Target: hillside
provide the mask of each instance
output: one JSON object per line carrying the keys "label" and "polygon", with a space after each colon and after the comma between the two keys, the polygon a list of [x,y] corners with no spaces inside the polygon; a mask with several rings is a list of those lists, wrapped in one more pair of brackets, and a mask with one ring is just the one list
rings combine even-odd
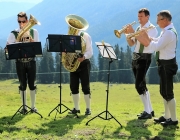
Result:
{"label": "hillside", "polygon": [[[137,0],[130,0],[124,1],[116,0],[104,2],[103,0],[94,1],[82,0],[65,0],[67,1],[59,0],[45,0],[35,6],[26,12],[35,16],[37,20],[41,22],[41,26],[34,26],[34,28],[38,29],[43,46],[45,44],[48,34],[67,34],[68,30],[68,26],[65,21],[65,17],[69,14],[76,14],[81,16],[85,18],[89,22],[89,26],[88,31],[92,38],[95,57],[96,59],[98,52],[98,50],[95,43],[103,40],[109,43],[113,46],[118,43],[121,47],[126,48],[127,44],[123,35],[119,40],[114,34],[114,29],[121,29],[125,25],[134,21],[137,21],[137,12],[140,8],[145,7],[149,9],[151,14],[150,19],[152,23],[156,25],[156,16],[159,11],[165,9],[170,10],[172,14],[173,18],[173,22],[178,32],[180,32],[180,27],[178,26],[180,18],[179,16],[180,10],[178,6],[180,2],[179,0],[175,0],[170,4],[165,0],[160,0],[156,1],[150,0],[142,1],[144,0],[138,0],[138,6],[137,4]],[[7,37],[10,31],[17,27],[18,25],[16,22],[16,15],[15,17],[11,17],[0,21],[1,24],[0,29],[1,30],[0,35],[2,39],[6,40]],[[180,52],[179,47],[176,52],[178,53]],[[11,22],[14,21],[14,24]],[[136,27],[137,25],[133,26]]]}

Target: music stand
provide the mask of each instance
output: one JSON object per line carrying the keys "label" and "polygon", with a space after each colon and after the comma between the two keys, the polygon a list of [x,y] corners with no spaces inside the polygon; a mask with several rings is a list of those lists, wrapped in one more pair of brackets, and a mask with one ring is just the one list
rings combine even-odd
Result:
{"label": "music stand", "polygon": [[[109,83],[110,79],[109,81],[110,73],[110,64],[114,61],[112,60],[117,60],[117,57],[112,47],[109,43],[99,42],[95,42],[102,56],[102,57],[110,59],[109,60],[109,64],[108,71],[107,76],[108,74],[107,90],[106,89],[107,94],[106,103],[106,110],[100,113],[91,119],[85,124],[88,125],[88,123],[97,117],[98,117],[104,120],[109,120],[113,118],[113,120],[114,118],[116,122],[122,127],[121,123],[117,121],[117,120],[108,110],[108,103],[109,87]],[[101,116],[104,112],[105,114],[105,118],[104,118]],[[111,116],[109,117],[108,118],[108,113]]]}
{"label": "music stand", "polygon": [[[61,78],[62,56],[62,52],[67,53],[81,53],[81,37],[79,36],[70,35],[66,35],[58,34],[60,35],[54,34],[49,34],[47,38],[46,45],[47,43],[47,51],[52,52],[59,52],[60,58],[60,87],[59,85],[60,91],[60,102],[55,108],[51,110],[48,116],[55,110],[57,111],[55,117],[55,119],[58,111],[61,114],[68,110],[72,111],[68,107],[63,104],[62,103],[61,98],[62,100],[62,93]],[[64,106],[66,109],[63,111],[61,110],[61,106]],[[77,113],[76,116],[78,117]]]}
{"label": "music stand", "polygon": [[[42,53],[41,42],[30,42],[26,43],[20,43],[10,44],[6,46],[5,50],[5,54],[6,60],[19,59],[26,58],[30,58],[38,56],[42,56]],[[24,96],[24,91],[22,91],[23,93],[23,105],[20,106],[20,107],[12,117],[11,119],[13,119],[15,115],[19,112],[19,114],[21,109],[21,108],[25,109],[25,107],[29,108],[31,111],[31,108],[29,106],[25,105]],[[37,112],[33,112],[37,114],[43,118],[41,114]],[[24,115],[29,113],[30,111],[26,112],[26,113],[24,112],[20,114],[23,114]],[[23,81],[22,83],[24,83]],[[22,86],[24,86],[23,84]]]}

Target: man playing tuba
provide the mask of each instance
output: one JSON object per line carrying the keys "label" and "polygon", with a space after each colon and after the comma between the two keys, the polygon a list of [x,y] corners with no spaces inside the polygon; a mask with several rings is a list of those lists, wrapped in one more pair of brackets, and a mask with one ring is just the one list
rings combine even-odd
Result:
{"label": "man playing tuba", "polygon": [[[35,108],[36,92],[35,80],[36,78],[36,63],[35,58],[24,58],[20,59],[17,59],[16,62],[16,69],[20,84],[19,89],[22,100],[23,103],[23,96],[24,98],[24,102],[25,108],[21,108],[23,109],[19,112],[23,114],[24,114],[27,112],[26,101],[26,88],[28,83],[28,85],[30,90],[31,106],[31,112],[37,112],[37,109]],[[30,29],[30,27],[36,23],[30,23],[28,20],[28,18],[25,12],[21,12],[17,15],[17,19],[19,26],[19,28],[11,32],[7,40],[7,44],[10,44],[18,42],[38,42],[39,40],[38,31],[35,29]],[[31,22],[34,22],[35,19],[31,19],[30,17]],[[24,97],[23,95],[24,93]]]}
{"label": "man playing tuba", "polygon": [[[84,30],[88,28],[88,23],[82,18],[76,15],[68,15],[66,18],[66,22],[67,22],[69,26],[69,30],[68,34],[71,35],[80,35],[82,38],[82,43],[84,40],[85,46],[81,44],[82,48],[82,54],[77,58],[77,62],[81,63],[79,64],[77,64],[77,68],[74,70],[73,71],[69,70],[70,72],[70,87],[74,104],[74,108],[68,113],[73,114],[75,114],[80,113],[80,109],[79,102],[80,98],[79,87],[79,80],[81,83],[82,90],[84,94],[84,99],[86,104],[86,108],[85,115],[89,115],[91,114],[90,101],[90,70],[91,66],[90,61],[89,59],[93,56],[92,41],[90,35],[82,30]],[[68,70],[66,66],[65,65],[67,64],[64,59],[63,65],[64,63],[64,67]],[[68,59],[68,58],[66,55],[65,57]],[[70,55],[74,55],[76,54],[72,54]]]}

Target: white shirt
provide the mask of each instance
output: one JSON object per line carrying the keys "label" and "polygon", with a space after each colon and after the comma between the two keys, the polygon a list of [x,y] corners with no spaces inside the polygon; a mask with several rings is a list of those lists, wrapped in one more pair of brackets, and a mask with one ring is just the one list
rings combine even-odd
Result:
{"label": "white shirt", "polygon": [[[10,44],[17,42],[16,41],[16,39],[13,33],[10,33],[9,37],[7,39],[7,43]],[[39,38],[38,31],[35,29],[33,29],[34,33],[34,42],[39,42]],[[14,31],[20,32],[21,29],[15,29]]]}
{"label": "white shirt", "polygon": [[[92,57],[93,53],[92,42],[91,38],[89,34],[85,32],[82,33],[84,33],[83,36],[84,39],[86,44],[86,49],[84,53],[85,60],[86,59],[90,59]],[[80,31],[79,35],[81,33]]]}
{"label": "white shirt", "polygon": [[159,51],[160,52],[159,57],[159,59],[167,60],[172,59],[175,57],[176,47],[177,39],[176,34],[172,31],[167,29],[173,28],[175,29],[173,25],[173,23],[170,24],[163,29],[162,30],[162,31],[159,37],[154,40],[153,39],[148,47],[155,51]]}
{"label": "white shirt", "polygon": [[[155,28],[148,30],[147,34],[151,37],[156,37],[158,34],[158,32],[156,28]],[[144,46],[143,53],[152,53],[155,51],[153,50],[149,47],[145,47]],[[149,22],[151,21],[149,21],[142,27],[140,26],[136,28],[138,29],[139,28],[140,31],[142,28],[144,28],[142,29],[146,28],[150,26],[155,26]],[[138,41],[137,40],[136,45],[134,51],[134,52],[139,53],[140,47],[140,42]]]}

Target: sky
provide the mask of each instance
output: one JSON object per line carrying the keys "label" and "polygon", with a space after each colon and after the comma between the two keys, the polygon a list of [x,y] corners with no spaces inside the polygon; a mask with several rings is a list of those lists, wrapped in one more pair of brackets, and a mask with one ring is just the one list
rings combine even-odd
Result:
{"label": "sky", "polygon": [[4,1],[8,2],[6,1],[11,2],[25,2],[25,1],[29,3],[35,3],[36,4],[42,1],[43,0],[0,0],[0,2],[6,2]]}

